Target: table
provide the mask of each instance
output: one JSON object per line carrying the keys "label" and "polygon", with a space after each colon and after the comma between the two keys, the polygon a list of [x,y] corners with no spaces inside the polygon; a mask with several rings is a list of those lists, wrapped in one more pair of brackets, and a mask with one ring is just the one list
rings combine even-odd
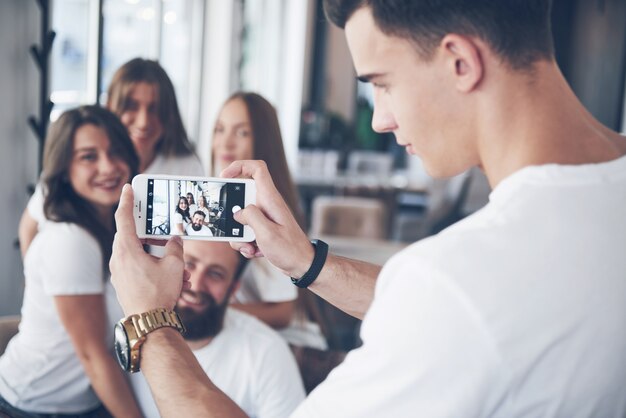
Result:
{"label": "table", "polygon": [[395,254],[404,249],[409,243],[384,240],[366,239],[354,237],[327,236],[318,237],[328,243],[331,253],[341,256],[368,262],[379,265],[383,265],[390,258]]}

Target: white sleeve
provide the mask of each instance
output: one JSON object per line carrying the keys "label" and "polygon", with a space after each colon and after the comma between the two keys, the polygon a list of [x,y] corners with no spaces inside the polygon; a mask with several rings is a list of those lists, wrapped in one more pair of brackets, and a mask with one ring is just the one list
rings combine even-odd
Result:
{"label": "white sleeve", "polygon": [[298,418],[331,416],[352,417],[468,417],[487,416],[504,396],[500,391],[506,387],[506,371],[492,342],[473,306],[458,289],[434,269],[425,268],[417,259],[385,267],[381,274],[373,303],[363,322],[361,336],[364,342],[362,347],[350,352],[343,363],[333,370],[325,381],[313,391],[292,417]]}
{"label": "white sleeve", "polygon": [[264,258],[258,258],[250,261],[242,274],[240,288],[235,295],[234,300],[240,303],[269,302],[282,302],[293,301],[297,299],[297,289],[288,277],[281,273],[278,269],[274,267]]}
{"label": "white sleeve", "polygon": [[40,248],[44,253],[41,267],[43,274],[43,285],[45,293],[49,295],[66,295],[103,294],[105,288],[102,255],[98,242],[84,229],[74,224],[49,222],[41,232],[43,244]]}
{"label": "white sleeve", "polygon": [[255,387],[259,389],[255,396],[258,403],[256,407],[256,418],[287,418],[305,398],[305,393],[298,367],[291,351],[282,339],[276,338],[273,345],[267,347],[259,358],[259,362],[255,368],[256,382]]}
{"label": "white sleeve", "polygon": [[43,224],[46,220],[44,212],[44,198],[42,188],[40,183],[38,183],[33,194],[30,199],[27,205],[27,210],[29,214],[39,225]]}

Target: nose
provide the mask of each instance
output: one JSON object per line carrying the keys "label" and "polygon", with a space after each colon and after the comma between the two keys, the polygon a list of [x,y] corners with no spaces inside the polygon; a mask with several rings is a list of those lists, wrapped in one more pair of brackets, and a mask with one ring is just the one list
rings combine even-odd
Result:
{"label": "nose", "polygon": [[106,154],[101,158],[99,160],[98,169],[101,174],[103,173],[106,174],[110,173],[115,171],[117,166],[117,159],[110,155]]}
{"label": "nose", "polygon": [[207,284],[207,280],[203,280],[206,273],[203,268],[194,268],[190,273],[190,282],[192,286],[191,290],[195,292],[210,293],[209,285]]}
{"label": "nose", "polygon": [[136,126],[144,129],[148,127],[149,123],[149,114],[148,110],[144,108],[140,108],[137,112],[135,117],[135,121],[134,121]]}
{"label": "nose", "polygon": [[394,117],[387,104],[386,101],[379,97],[379,95],[375,93],[374,104],[374,109],[372,119],[372,128],[374,131],[379,133],[392,132],[397,128],[397,124]]}

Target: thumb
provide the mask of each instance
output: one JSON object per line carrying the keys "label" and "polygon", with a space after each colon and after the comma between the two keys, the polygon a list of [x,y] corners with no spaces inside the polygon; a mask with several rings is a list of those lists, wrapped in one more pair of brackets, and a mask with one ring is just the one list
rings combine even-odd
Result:
{"label": "thumb", "polygon": [[276,224],[272,220],[268,219],[262,211],[255,205],[252,204],[239,211],[234,215],[236,221],[245,225],[249,225],[253,230],[258,241],[259,237],[264,237],[271,233],[272,228],[274,228]]}
{"label": "thumb", "polygon": [[164,258],[172,256],[178,259],[183,260],[183,244],[182,239],[178,236],[174,236],[169,239],[164,248],[165,249],[165,253],[163,257]]}

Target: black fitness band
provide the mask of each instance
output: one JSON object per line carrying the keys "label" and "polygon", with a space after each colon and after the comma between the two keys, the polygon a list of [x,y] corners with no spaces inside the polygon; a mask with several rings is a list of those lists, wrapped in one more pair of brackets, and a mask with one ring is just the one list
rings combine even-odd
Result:
{"label": "black fitness band", "polygon": [[316,280],[324,265],[327,257],[329,247],[328,244],[321,240],[316,239],[310,241],[315,250],[314,258],[310,267],[306,273],[299,279],[291,277],[292,283],[301,288],[306,288]]}

